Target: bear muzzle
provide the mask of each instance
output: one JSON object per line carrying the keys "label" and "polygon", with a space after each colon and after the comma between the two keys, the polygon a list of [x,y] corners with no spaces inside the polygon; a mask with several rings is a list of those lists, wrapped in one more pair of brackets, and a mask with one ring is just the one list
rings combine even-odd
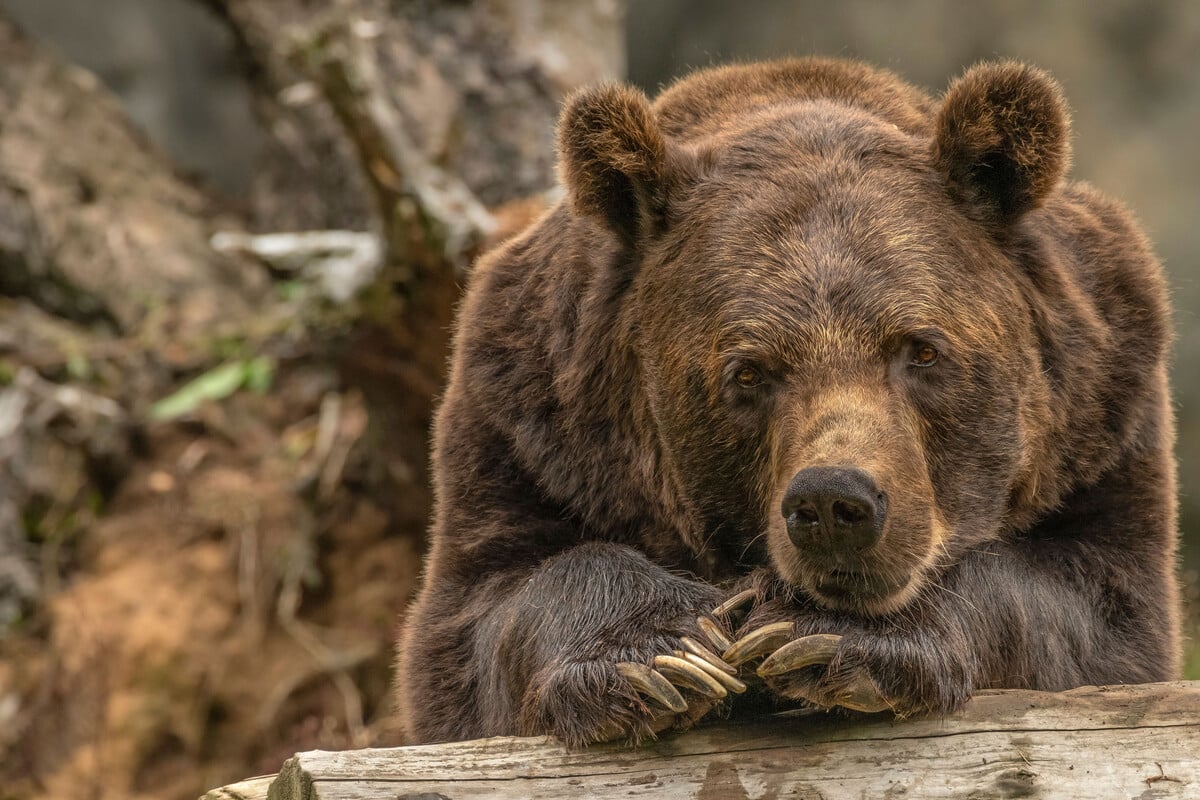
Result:
{"label": "bear muzzle", "polygon": [[815,466],[802,469],[792,478],[785,490],[780,506],[788,538],[794,549],[786,561],[799,566],[798,580],[817,599],[830,607],[878,613],[895,607],[911,595],[914,573],[895,552],[889,555],[885,535],[888,518],[889,497],[869,472],[860,468],[844,466]]}

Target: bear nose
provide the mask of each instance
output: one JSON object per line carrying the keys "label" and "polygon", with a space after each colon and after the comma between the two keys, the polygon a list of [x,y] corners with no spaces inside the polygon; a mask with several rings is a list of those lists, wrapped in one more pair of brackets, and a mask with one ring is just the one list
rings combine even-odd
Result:
{"label": "bear nose", "polygon": [[810,467],[798,472],[788,485],[781,507],[789,537],[796,547],[811,548],[816,547],[834,554],[853,554],[867,549],[876,543],[881,535],[886,514],[886,494],[880,491],[869,474],[857,468],[835,467]]}

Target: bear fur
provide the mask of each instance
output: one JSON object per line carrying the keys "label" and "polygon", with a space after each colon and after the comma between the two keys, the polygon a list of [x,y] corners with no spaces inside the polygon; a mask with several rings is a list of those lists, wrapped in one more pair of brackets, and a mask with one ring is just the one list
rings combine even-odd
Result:
{"label": "bear fur", "polygon": [[[434,459],[437,503],[422,591],[407,614],[399,647],[398,699],[412,743],[547,732],[573,744],[688,725],[718,704],[685,686],[686,711],[667,714],[615,668],[621,661],[645,664],[704,634],[697,621],[737,590],[754,590],[749,613],[714,617],[730,639],[776,622],[791,623],[792,636],[841,635],[829,663],[765,677],[755,691],[776,699],[837,706],[866,686],[899,715],[950,711],[983,687],[1044,689],[1173,679],[1179,674],[1174,437],[1167,379],[1171,324],[1164,273],[1127,210],[1085,184],[1068,182],[1070,119],[1058,85],[1041,70],[1011,61],[976,65],[936,100],[887,72],[841,60],[803,59],[702,70],[679,81],[652,104],[636,89],[614,84],[580,92],[567,101],[559,126],[560,171],[567,197],[536,224],[478,261],[458,318],[450,380],[436,420]],[[877,539],[851,548],[836,536],[798,543],[797,518],[784,515],[802,471],[851,469],[872,487]]]}

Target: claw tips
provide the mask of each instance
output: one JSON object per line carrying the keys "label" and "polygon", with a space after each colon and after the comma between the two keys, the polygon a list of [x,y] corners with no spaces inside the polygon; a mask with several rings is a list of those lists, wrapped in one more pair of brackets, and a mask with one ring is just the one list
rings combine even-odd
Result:
{"label": "claw tips", "polygon": [[726,697],[728,693],[724,686],[705,670],[683,658],[667,655],[661,655],[654,658],[654,667],[661,673],[674,683],[682,685],[708,697],[719,699]]}
{"label": "claw tips", "polygon": [[723,652],[729,648],[731,644],[730,640],[726,637],[717,623],[707,617],[702,616],[697,619],[697,623],[701,630],[718,651]]}
{"label": "claw tips", "polygon": [[727,663],[718,655],[700,643],[690,637],[684,636],[680,640],[685,650],[690,653],[702,659],[718,669],[730,675],[736,675],[736,669]]}
{"label": "claw tips", "polygon": [[755,629],[725,649],[721,657],[731,665],[737,666],[755,657],[765,655],[772,652],[790,640],[793,634],[794,626],[792,622],[777,622]]}
{"label": "claw tips", "polygon": [[734,595],[713,609],[712,616],[723,616],[736,609],[743,607],[756,597],[756,592],[752,589],[746,589]]}
{"label": "claw tips", "polygon": [[759,666],[757,673],[763,677],[775,676],[810,666],[829,664],[835,656],[841,641],[841,636],[826,634],[815,634],[791,641],[778,648]]}
{"label": "claw tips", "polygon": [[621,662],[616,665],[617,672],[628,681],[639,692],[655,700],[675,713],[681,713],[687,710],[688,706],[680,693],[663,675],[646,665],[629,662]]}

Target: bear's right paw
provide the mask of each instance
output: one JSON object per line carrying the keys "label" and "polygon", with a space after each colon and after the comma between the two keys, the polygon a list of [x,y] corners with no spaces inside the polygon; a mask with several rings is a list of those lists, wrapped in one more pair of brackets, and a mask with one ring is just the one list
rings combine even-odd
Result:
{"label": "bear's right paw", "polygon": [[[677,636],[677,647],[658,653],[638,653],[635,660],[595,660],[559,663],[543,670],[526,693],[520,727],[525,735],[551,733],[571,748],[591,743],[618,740],[638,741],[672,728],[685,730],[732,695],[746,691],[746,686],[736,676],[736,670],[694,636]],[[720,625],[703,616],[700,630],[724,637]]]}

